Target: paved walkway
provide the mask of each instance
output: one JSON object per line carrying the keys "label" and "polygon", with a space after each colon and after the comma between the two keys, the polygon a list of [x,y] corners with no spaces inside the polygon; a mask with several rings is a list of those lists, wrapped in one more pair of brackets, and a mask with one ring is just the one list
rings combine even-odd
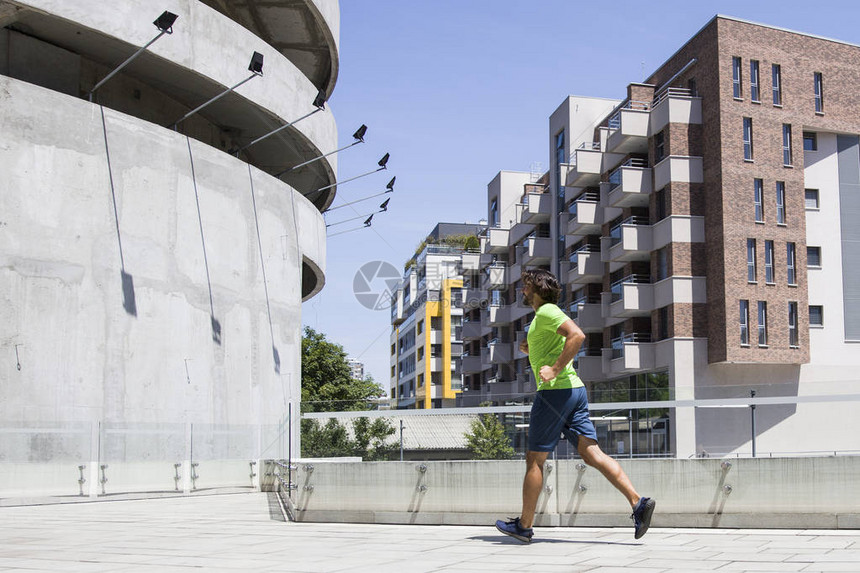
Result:
{"label": "paved walkway", "polygon": [[634,541],[631,528],[537,528],[535,540],[528,546],[497,533],[493,527],[321,524],[284,522],[276,505],[265,492],[176,498],[0,508],[0,571],[160,572],[201,570],[210,571],[381,572],[592,571],[597,572],[626,571],[860,571],[860,531],[652,529],[642,540]]}

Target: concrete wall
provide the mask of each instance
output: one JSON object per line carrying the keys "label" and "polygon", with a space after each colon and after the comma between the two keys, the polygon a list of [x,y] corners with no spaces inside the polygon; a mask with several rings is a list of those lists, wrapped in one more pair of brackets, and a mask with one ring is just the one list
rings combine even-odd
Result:
{"label": "concrete wall", "polygon": [[[844,494],[860,486],[860,457],[833,458],[761,459],[734,459],[725,467],[720,460],[641,460],[620,462],[641,494],[657,499],[657,506],[652,523],[653,527],[860,528],[860,501]],[[520,514],[524,462],[486,461],[449,462],[300,463],[295,475],[298,487],[289,501],[296,521],[440,524],[490,524],[496,519]],[[544,489],[537,503],[537,526],[630,526],[630,508],[622,496],[593,468],[579,469],[577,460],[547,462]]]}
{"label": "concrete wall", "polygon": [[[325,225],[318,210],[287,185],[218,150],[164,128],[56,92],[0,76],[0,277],[0,418],[5,429],[47,422],[94,422],[136,424],[195,423],[229,427],[264,424],[277,426],[300,395],[300,345],[301,261],[325,270]],[[8,451],[6,438],[0,441],[0,462],[13,458],[34,462],[63,456],[62,444],[40,450],[32,441],[19,444],[28,451]],[[249,460],[259,454],[258,441],[241,456]]]}

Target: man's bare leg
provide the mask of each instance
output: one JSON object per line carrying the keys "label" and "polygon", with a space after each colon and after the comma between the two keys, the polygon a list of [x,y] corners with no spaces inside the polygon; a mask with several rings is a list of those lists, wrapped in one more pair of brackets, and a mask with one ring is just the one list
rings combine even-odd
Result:
{"label": "man's bare leg", "polygon": [[526,472],[523,483],[523,500],[522,511],[520,521],[521,526],[525,528],[531,528],[533,524],[536,506],[543,484],[543,465],[548,456],[548,452],[540,452],[528,451],[526,455]]}
{"label": "man's bare leg", "polygon": [[[584,462],[600,471],[610,482],[617,489],[627,498],[632,508],[636,505],[640,498],[630,480],[617,461],[603,452],[595,440],[582,436],[578,436],[578,451]],[[525,499],[525,485],[524,487],[524,501]]]}

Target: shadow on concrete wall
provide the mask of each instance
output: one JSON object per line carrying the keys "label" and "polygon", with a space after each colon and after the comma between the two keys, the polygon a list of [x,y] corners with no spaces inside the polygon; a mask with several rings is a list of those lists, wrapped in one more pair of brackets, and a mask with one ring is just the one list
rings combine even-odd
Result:
{"label": "shadow on concrete wall", "polygon": [[116,198],[115,187],[112,174],[112,168],[111,164],[104,111],[104,107],[100,105],[100,110],[103,127],[103,131],[110,188],[114,213],[114,219],[117,235],[121,266],[121,281],[123,301],[123,308],[131,316],[137,316],[136,301],[132,275],[126,272],[123,253]]}

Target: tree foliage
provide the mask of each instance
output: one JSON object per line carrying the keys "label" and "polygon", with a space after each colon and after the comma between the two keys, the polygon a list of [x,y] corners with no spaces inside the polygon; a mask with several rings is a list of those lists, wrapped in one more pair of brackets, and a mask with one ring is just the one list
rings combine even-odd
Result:
{"label": "tree foliage", "polygon": [[303,412],[316,411],[343,411],[368,409],[368,400],[385,396],[385,392],[368,374],[363,380],[356,380],[352,378],[346,354],[341,345],[327,341],[325,335],[305,326],[302,342],[302,361],[301,365],[302,385],[302,408]]}
{"label": "tree foliage", "polygon": [[[328,341],[325,335],[305,326],[302,342],[302,412],[357,411],[371,409],[370,400],[385,396],[385,392],[368,374],[364,379],[358,380],[352,378],[346,354],[341,346]],[[387,420],[380,418],[371,421],[365,417],[352,420],[352,431],[335,419],[330,419],[323,425],[315,419],[305,419],[301,421],[301,456],[306,457],[330,457],[359,456],[368,461],[388,459],[396,447],[385,440],[396,432]]]}
{"label": "tree foliage", "polygon": [[483,414],[471,422],[470,431],[465,434],[467,445],[472,454],[474,459],[484,460],[499,459],[509,459],[513,457],[515,452],[508,437],[505,432],[504,426],[494,414]]}

